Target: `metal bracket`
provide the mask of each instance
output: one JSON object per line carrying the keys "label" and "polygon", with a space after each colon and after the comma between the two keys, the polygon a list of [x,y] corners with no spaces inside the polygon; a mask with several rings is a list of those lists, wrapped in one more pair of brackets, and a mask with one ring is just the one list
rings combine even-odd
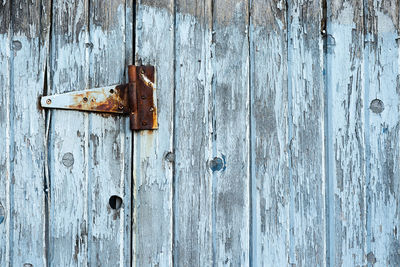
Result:
{"label": "metal bracket", "polygon": [[41,97],[41,106],[45,108],[66,109],[84,111],[88,111],[129,115],[130,119],[130,126],[131,130],[152,130],[158,128],[157,115],[157,109],[155,99],[154,73],[155,71],[153,66],[136,66],[130,65],[128,68],[129,83],[85,90],[47,96]]}

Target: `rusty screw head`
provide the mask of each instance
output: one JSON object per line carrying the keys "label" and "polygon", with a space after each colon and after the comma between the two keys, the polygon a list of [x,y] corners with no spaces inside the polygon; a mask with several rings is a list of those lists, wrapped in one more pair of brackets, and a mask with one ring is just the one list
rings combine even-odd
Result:
{"label": "rusty screw head", "polygon": [[146,97],[147,96],[143,95],[142,94],[141,99],[146,99]]}
{"label": "rusty screw head", "polygon": [[154,111],[154,108],[152,107],[150,107],[149,111],[152,112]]}
{"label": "rusty screw head", "polygon": [[121,103],[118,108],[119,108],[121,111],[124,107]]}
{"label": "rusty screw head", "polygon": [[85,96],[83,99],[83,103],[84,101],[86,103],[88,100],[87,96],[86,98]]}
{"label": "rusty screw head", "polygon": [[145,122],[144,120],[142,123],[143,126],[146,126],[147,124],[146,120]]}
{"label": "rusty screw head", "polygon": [[46,104],[51,104],[52,103],[51,99],[47,99],[46,102]]}

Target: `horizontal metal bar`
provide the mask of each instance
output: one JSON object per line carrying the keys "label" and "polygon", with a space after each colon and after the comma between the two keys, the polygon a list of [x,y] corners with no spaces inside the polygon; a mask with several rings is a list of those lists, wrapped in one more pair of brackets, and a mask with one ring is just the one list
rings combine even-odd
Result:
{"label": "horizontal metal bar", "polygon": [[127,95],[128,93],[127,84],[122,85],[116,85],[79,91],[74,91],[66,93],[47,96],[43,96],[41,99],[41,106],[45,108],[66,109],[71,110],[88,111],[101,112],[125,114],[129,112],[128,99]]}

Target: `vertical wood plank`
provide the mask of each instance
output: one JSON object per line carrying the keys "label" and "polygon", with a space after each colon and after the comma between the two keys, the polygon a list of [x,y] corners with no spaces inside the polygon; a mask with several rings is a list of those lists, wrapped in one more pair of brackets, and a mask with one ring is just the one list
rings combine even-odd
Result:
{"label": "vertical wood plank", "polygon": [[44,91],[44,73],[47,54],[49,11],[49,1],[7,1],[3,1],[0,8],[1,24],[1,71],[0,78],[2,87],[1,108],[1,131],[0,138],[4,144],[2,151],[0,178],[3,194],[1,198],[2,205],[1,210],[3,221],[0,225],[4,233],[2,247],[0,254],[0,264],[4,266],[10,265],[21,266],[28,263],[37,266],[46,265],[45,238],[44,171],[44,119],[36,101]]}
{"label": "vertical wood plank", "polygon": [[[0,226],[2,234],[2,245],[0,249],[0,266],[19,265],[26,263],[42,265],[46,263],[45,244],[45,223],[43,163],[44,139],[44,119],[37,105],[37,99],[43,92],[45,62],[47,54],[48,36],[49,2],[37,1],[25,3],[5,1],[0,7],[0,20],[1,24],[0,37],[0,69],[1,98],[0,122],[1,128],[0,137],[1,141],[0,172],[1,195],[0,202]],[[17,5],[21,10],[16,10]]]}
{"label": "vertical wood plank", "polygon": [[329,172],[329,226],[329,250],[330,266],[362,266],[366,264],[366,213],[365,188],[366,182],[365,167],[364,113],[363,115],[364,93],[363,25],[363,7],[361,1],[351,1],[333,0],[328,2],[327,43],[327,86],[328,96],[327,100],[328,120],[327,141]]}
{"label": "vertical wood plank", "polygon": [[172,266],[172,197],[173,155],[169,154],[170,158],[165,156],[173,150],[173,121],[174,99],[174,8],[172,0],[155,1],[151,0],[137,1],[136,18],[136,38],[135,47],[137,64],[150,64],[156,66],[157,105],[159,129],[155,131],[145,131],[134,134],[134,150],[133,171],[135,187],[134,192],[134,235],[133,246],[135,261],[133,266]]}
{"label": "vertical wood plank", "polygon": [[8,217],[10,208],[9,198],[10,170],[10,152],[9,148],[10,142],[9,130],[10,116],[9,110],[10,78],[10,33],[9,29],[10,25],[10,1],[6,1],[0,5],[0,86],[3,90],[0,90],[0,117],[0,144],[0,223],[0,243],[2,244],[0,247],[0,266],[5,266],[9,265],[9,252],[10,248],[9,229]]}
{"label": "vertical wood plank", "polygon": [[252,232],[251,236],[252,252],[251,258],[254,266],[287,266],[289,256],[289,186],[288,139],[288,100],[287,81],[288,58],[286,4],[283,0],[272,1],[254,0],[251,7],[250,44],[251,110],[251,158],[252,188],[251,192],[252,206]]}
{"label": "vertical wood plank", "polygon": [[213,75],[213,119],[212,124],[213,156],[220,158],[224,165],[219,171],[214,172],[213,181],[213,239],[214,265],[224,265],[245,266],[249,264],[249,182],[250,178],[249,153],[250,148],[249,135],[250,130],[249,123],[249,47],[248,24],[249,18],[248,1],[230,1],[219,0],[213,2],[213,52],[212,57]]}
{"label": "vertical wood plank", "polygon": [[[88,127],[88,114],[69,110],[50,110],[51,126],[49,130],[49,154],[48,158],[49,164],[50,189],[49,240],[50,265],[66,266],[73,265],[88,265],[88,224],[91,223],[88,219],[88,178],[89,173],[88,164],[89,160],[88,151],[89,134]],[[88,38],[88,5],[87,1],[54,0],[52,10],[51,54],[49,68],[49,94],[61,93],[88,88],[88,56],[90,49]]]}
{"label": "vertical wood plank", "polygon": [[[109,263],[115,265],[125,266],[130,264],[131,176],[131,134],[128,124],[127,118],[107,116],[71,111],[52,111],[52,125],[50,137],[50,147],[55,149],[49,155],[51,184],[50,244],[51,262],[56,265],[80,265]],[[127,58],[131,60],[132,42],[125,43],[132,40],[132,33],[126,38],[126,27],[132,27],[132,16],[131,3],[123,1],[116,2],[57,1],[53,2],[53,27],[51,69],[51,93],[104,86],[125,82],[125,77]],[[122,206],[118,209],[113,209],[109,203],[111,195],[122,198]]]}
{"label": "vertical wood plank", "polygon": [[364,109],[365,119],[366,178],[367,198],[367,224],[366,255],[368,264],[375,266],[400,266],[400,237],[398,232],[400,225],[399,201],[400,193],[399,179],[400,175],[399,166],[400,159],[399,136],[400,127],[399,118],[400,83],[399,66],[400,5],[399,1],[383,1],[371,0],[365,2],[366,15],[364,15],[366,23],[365,50],[365,67],[366,77]]}
{"label": "vertical wood plank", "polygon": [[207,165],[208,159],[212,160],[211,137],[208,132],[211,121],[212,96],[211,91],[211,34],[212,24],[211,1],[176,1],[176,29],[175,50],[176,59],[175,115],[174,139],[175,143],[174,208],[174,266],[212,266],[212,174]]}
{"label": "vertical wood plank", "polygon": [[[88,201],[89,239],[88,256],[90,264],[97,266],[107,263],[117,266],[128,266],[130,262],[130,247],[131,183],[131,131],[129,127],[129,121],[128,117],[110,116],[106,117],[95,114],[89,114],[89,162]],[[125,43],[126,11],[125,0],[116,1],[89,1],[89,23],[90,27],[89,38],[91,48],[89,56],[89,86],[93,88],[115,84],[120,84],[127,81],[126,75],[127,69],[125,55],[129,56],[132,49],[132,43]],[[112,196],[122,199],[121,207],[112,208],[112,201],[109,200]]]}
{"label": "vertical wood plank", "polygon": [[322,7],[320,1],[309,1],[297,0],[288,2],[288,86],[289,148],[290,210],[289,209],[290,234],[289,263],[298,266],[325,266],[325,207],[324,136],[324,91],[323,64],[323,43],[321,32]]}

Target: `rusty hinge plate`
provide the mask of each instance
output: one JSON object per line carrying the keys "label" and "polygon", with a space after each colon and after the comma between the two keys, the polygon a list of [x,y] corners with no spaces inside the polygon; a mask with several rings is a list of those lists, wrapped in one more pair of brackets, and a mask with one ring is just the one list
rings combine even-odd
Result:
{"label": "rusty hinge plate", "polygon": [[157,108],[154,101],[154,93],[155,88],[154,83],[154,66],[129,66],[128,72],[129,76],[130,83],[129,96],[129,100],[130,106],[134,108],[130,111],[130,126],[132,130],[146,130],[157,129],[158,125],[157,118]]}
{"label": "rusty hinge plate", "polygon": [[158,128],[157,115],[157,109],[155,101],[155,87],[154,85],[155,71],[153,66],[129,66],[128,71],[129,79],[129,83],[85,90],[47,96],[41,97],[41,106],[44,108],[67,109],[73,110],[112,113],[130,116],[130,128],[133,130],[152,130]]}

